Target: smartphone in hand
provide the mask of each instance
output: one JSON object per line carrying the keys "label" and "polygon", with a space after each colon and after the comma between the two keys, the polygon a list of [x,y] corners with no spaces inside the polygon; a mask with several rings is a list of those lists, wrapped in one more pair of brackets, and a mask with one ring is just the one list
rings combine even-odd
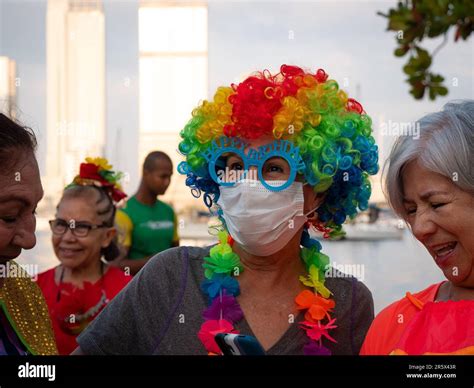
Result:
{"label": "smartphone in hand", "polygon": [[247,355],[254,356],[265,355],[265,351],[261,345],[255,337],[245,335],[222,333],[218,333],[215,337],[216,342],[224,355]]}

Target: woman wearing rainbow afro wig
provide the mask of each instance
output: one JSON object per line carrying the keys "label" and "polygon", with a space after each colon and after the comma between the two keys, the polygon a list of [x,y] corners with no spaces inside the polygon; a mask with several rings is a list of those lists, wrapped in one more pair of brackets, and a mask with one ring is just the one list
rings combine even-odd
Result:
{"label": "woman wearing rainbow afro wig", "polygon": [[358,354],[373,317],[373,301],[369,290],[355,279],[331,269],[318,241],[310,238],[309,229],[314,228],[322,232],[326,238],[342,233],[341,226],[348,218],[367,208],[370,191],[369,175],[378,172],[377,147],[372,136],[371,121],[359,103],[349,98],[324,71],[306,72],[299,67],[283,65],[275,76],[266,70],[251,76],[239,84],[218,88],[212,101],[205,101],[192,112],[192,117],[181,133],[180,151],[187,159],[177,167],[195,197],[202,195],[206,205],[217,213],[222,223],[218,244],[211,247],[178,247],[158,254],[109,305],[78,341],[83,352],[89,354],[222,354],[214,338],[219,333],[237,333],[256,337],[267,354],[298,355]]}

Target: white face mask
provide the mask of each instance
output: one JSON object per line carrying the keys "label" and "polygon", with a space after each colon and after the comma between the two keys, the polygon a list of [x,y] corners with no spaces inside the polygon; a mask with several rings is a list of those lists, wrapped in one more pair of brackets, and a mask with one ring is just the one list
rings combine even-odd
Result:
{"label": "white face mask", "polygon": [[[234,240],[238,242],[245,251],[257,256],[269,256],[281,250],[294,236],[307,220],[307,216],[304,213],[304,206],[303,183],[294,181],[287,189],[279,191],[271,191],[264,187],[259,180],[249,180],[245,179],[230,187],[220,186],[220,196],[217,203],[223,211],[223,215],[228,231]],[[277,185],[285,183],[273,181]]]}

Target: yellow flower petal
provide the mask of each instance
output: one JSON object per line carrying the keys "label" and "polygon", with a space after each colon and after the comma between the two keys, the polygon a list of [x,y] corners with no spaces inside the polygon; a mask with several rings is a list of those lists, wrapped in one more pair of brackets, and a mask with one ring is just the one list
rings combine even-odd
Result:
{"label": "yellow flower petal", "polygon": [[90,163],[98,166],[102,169],[107,170],[111,170],[112,168],[112,164],[111,166],[106,158],[98,157],[95,158],[87,157],[86,160],[87,163]]}

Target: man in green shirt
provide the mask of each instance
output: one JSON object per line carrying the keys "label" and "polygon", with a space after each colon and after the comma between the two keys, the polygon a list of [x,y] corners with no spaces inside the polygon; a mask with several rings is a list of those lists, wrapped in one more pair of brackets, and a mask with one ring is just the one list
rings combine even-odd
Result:
{"label": "man in green shirt", "polygon": [[136,274],[146,263],[148,259],[157,253],[179,245],[179,239],[177,233],[177,221],[175,213],[172,207],[157,199],[157,196],[164,194],[168,188],[173,171],[172,161],[166,153],[159,151],[154,151],[146,156],[143,166],[143,176],[137,193],[128,200],[126,206],[117,212],[116,222],[119,233],[119,241],[122,247],[122,257],[117,264],[132,274]]}

